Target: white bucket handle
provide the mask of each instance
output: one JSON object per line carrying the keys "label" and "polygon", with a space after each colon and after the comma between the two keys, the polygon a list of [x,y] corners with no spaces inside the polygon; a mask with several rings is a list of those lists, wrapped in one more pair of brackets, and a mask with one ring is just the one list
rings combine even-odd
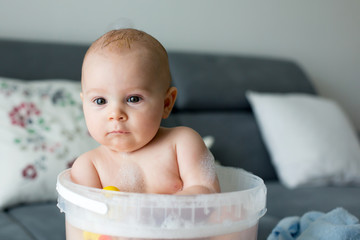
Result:
{"label": "white bucket handle", "polygon": [[105,203],[90,199],[80,195],[66,188],[60,184],[57,184],[57,190],[60,195],[65,199],[73,204],[86,209],[90,211],[94,212],[98,214],[105,215],[108,211],[108,207]]}

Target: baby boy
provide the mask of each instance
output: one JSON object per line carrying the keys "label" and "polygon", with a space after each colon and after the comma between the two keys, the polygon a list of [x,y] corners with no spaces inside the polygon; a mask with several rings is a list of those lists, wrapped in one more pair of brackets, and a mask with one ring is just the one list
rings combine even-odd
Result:
{"label": "baby boy", "polygon": [[82,89],[81,96],[86,123],[91,136],[100,143],[99,147],[83,154],[76,160],[71,170],[71,177],[74,182],[91,187],[100,188],[108,186],[116,186],[120,191],[129,192],[167,194],[181,194],[185,195],[214,193],[220,191],[218,180],[215,172],[214,159],[198,133],[187,127],[164,128],[160,126],[161,120],[168,117],[174,105],[177,94],[177,89],[171,86],[171,78],[166,49],[155,38],[144,32],[133,29],[122,29],[108,32],[93,43],[85,55],[82,70]]}

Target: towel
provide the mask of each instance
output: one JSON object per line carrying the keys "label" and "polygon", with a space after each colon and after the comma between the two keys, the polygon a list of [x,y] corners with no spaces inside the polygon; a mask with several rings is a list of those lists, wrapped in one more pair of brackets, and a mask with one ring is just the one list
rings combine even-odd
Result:
{"label": "towel", "polygon": [[316,211],[307,212],[301,217],[294,216],[282,219],[272,231],[272,233],[268,236],[267,240],[318,240],[360,240],[360,225],[358,219],[343,208],[336,208],[328,213],[324,213]]}

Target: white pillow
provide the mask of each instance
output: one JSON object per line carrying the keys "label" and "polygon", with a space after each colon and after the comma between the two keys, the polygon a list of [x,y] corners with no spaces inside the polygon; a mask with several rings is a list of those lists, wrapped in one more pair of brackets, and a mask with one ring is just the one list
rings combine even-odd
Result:
{"label": "white pillow", "polygon": [[55,200],[57,196],[55,188],[58,173],[69,167],[78,155],[97,146],[96,142],[89,136],[82,113],[82,104],[80,98],[80,83],[61,80],[55,80],[27,82],[0,77],[0,205],[0,209],[19,203],[49,200]]}
{"label": "white pillow", "polygon": [[263,93],[247,92],[247,97],[253,109],[264,140],[279,177],[283,184],[290,188],[294,188],[301,185],[322,185],[331,184],[340,185],[352,183],[360,183],[360,147],[359,140],[353,127],[344,113],[335,102],[315,96],[303,94],[269,94]]}

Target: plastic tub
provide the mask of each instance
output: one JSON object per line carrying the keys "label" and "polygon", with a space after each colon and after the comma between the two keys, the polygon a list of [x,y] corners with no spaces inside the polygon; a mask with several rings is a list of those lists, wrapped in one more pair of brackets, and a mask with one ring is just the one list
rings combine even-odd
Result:
{"label": "plastic tub", "polygon": [[70,171],[66,170],[59,175],[57,183],[58,199],[58,207],[66,214],[66,240],[73,240],[148,239],[216,239],[222,240],[231,239],[253,240],[257,239],[257,230],[258,220],[266,213],[266,188],[262,179],[243,170],[218,166],[217,170],[221,187],[222,193],[215,194],[183,196],[116,192],[86,187],[73,183],[70,178]]}

